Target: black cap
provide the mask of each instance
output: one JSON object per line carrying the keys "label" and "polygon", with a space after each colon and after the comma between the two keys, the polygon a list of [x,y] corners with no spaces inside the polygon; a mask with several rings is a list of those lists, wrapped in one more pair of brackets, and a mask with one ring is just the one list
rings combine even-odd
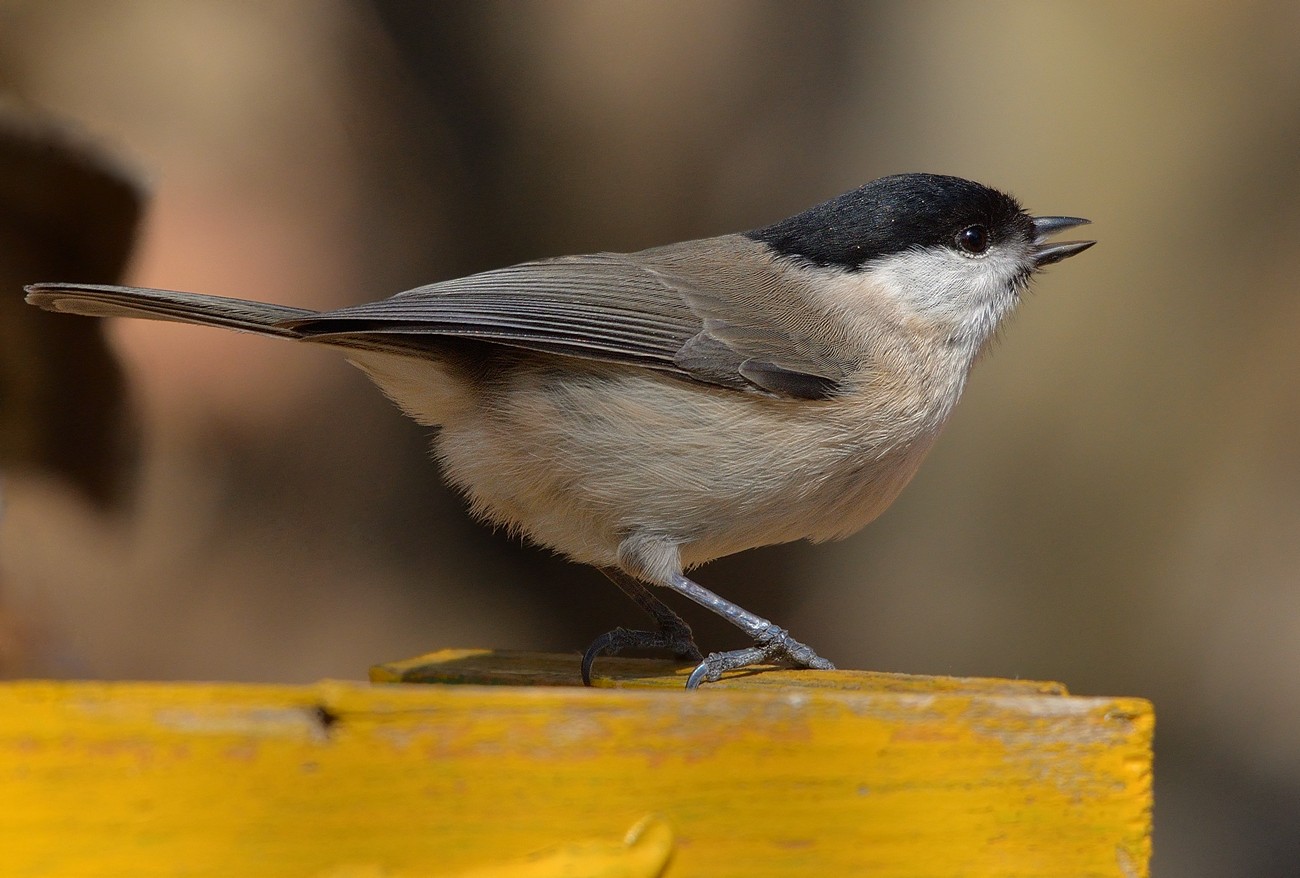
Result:
{"label": "black cap", "polygon": [[953,176],[911,173],[884,177],[777,223],[746,233],[748,238],[765,243],[779,254],[823,266],[835,266],[850,271],[859,270],[872,261],[917,247],[954,246],[957,232],[976,224],[988,229],[991,244],[1019,235],[1031,244],[1035,237],[1032,221],[1013,197],[984,185]]}

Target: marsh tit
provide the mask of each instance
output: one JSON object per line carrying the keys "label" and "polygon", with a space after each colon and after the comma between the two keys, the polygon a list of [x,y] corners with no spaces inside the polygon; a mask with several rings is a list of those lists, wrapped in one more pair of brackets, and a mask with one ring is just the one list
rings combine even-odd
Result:
{"label": "marsh tit", "polygon": [[[1050,235],[1088,222],[1074,217],[1030,217],[1012,197],[972,181],[930,173],[888,176],[764,228],[626,253],[601,253],[535,261],[412,289],[380,301],[325,312],[200,294],[114,286],[44,283],[27,287],[27,301],[50,311],[96,316],[130,316],[218,326],[339,348],[415,421],[439,428],[433,446],[448,480],[467,496],[473,514],[602,571],[654,618],[655,630],[614,629],[590,644],[581,663],[584,682],[598,657],[631,648],[662,648],[696,664],[688,689],[744,666],[768,662],[822,669],[834,666],[781,628],[688,579],[685,571],[715,558],[762,545],[846,537],[879,516],[909,481],[951,414],[974,364],[1038,270],[1088,249],[1094,241],[1049,242]],[[648,585],[680,593],[743,629],[753,646],[702,656],[688,626]]]}

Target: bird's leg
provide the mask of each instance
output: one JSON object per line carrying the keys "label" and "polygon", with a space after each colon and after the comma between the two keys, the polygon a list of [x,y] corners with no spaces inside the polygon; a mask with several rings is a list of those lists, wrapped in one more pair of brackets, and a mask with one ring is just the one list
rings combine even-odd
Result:
{"label": "bird's leg", "polygon": [[725,672],[760,663],[783,663],[802,668],[833,669],[835,665],[818,655],[809,647],[793,639],[786,630],[724,599],[694,582],[681,573],[675,573],[669,579],[668,586],[726,619],[744,631],[755,641],[755,645],[747,648],[710,654],[697,666],[688,679],[686,686],[689,690],[698,687],[700,683],[717,681]]}
{"label": "bird's leg", "polygon": [[584,653],[581,668],[583,683],[590,686],[592,666],[596,658],[602,655],[614,655],[626,649],[668,649],[676,656],[696,662],[704,660],[702,654],[696,645],[689,625],[669,607],[655,596],[646,586],[622,571],[614,568],[601,568],[601,572],[656,621],[659,631],[630,630],[620,627],[606,633],[595,640]]}

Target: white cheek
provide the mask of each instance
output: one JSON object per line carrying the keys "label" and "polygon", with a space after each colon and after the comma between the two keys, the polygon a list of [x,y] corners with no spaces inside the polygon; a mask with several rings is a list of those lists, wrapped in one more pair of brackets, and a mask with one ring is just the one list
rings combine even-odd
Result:
{"label": "white cheek", "polygon": [[1015,254],[993,251],[983,258],[967,257],[947,248],[929,248],[910,251],[878,262],[869,271],[905,308],[918,316],[984,337],[991,332],[1016,303],[1015,279],[1023,271],[1022,260]]}

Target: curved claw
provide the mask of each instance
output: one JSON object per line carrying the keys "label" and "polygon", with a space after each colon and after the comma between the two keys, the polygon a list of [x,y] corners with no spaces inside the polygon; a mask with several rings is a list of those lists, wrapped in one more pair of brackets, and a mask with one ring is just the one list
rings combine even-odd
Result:
{"label": "curved claw", "polygon": [[584,653],[581,664],[581,678],[584,686],[591,687],[591,674],[595,659],[606,652],[613,643],[615,632],[623,629],[615,629],[615,631],[607,632],[594,640]]}
{"label": "curved claw", "polygon": [[703,656],[691,637],[690,629],[683,626],[684,631],[666,631],[654,632],[616,628],[596,638],[584,653],[581,665],[581,676],[584,686],[592,686],[591,676],[594,662],[600,655],[615,655],[625,649],[669,649],[675,656],[694,662],[703,661]]}
{"label": "curved claw", "polygon": [[689,675],[686,685],[687,690],[698,688],[702,682],[717,682],[725,672],[763,663],[780,663],[807,669],[834,670],[834,665],[814,652],[810,647],[791,638],[787,631],[776,629],[761,642],[752,647],[710,654]]}
{"label": "curved claw", "polygon": [[760,645],[726,652],[711,653],[697,666],[688,678],[686,685],[687,690],[698,688],[702,682],[716,682],[727,671],[765,662],[771,657],[771,650]]}

